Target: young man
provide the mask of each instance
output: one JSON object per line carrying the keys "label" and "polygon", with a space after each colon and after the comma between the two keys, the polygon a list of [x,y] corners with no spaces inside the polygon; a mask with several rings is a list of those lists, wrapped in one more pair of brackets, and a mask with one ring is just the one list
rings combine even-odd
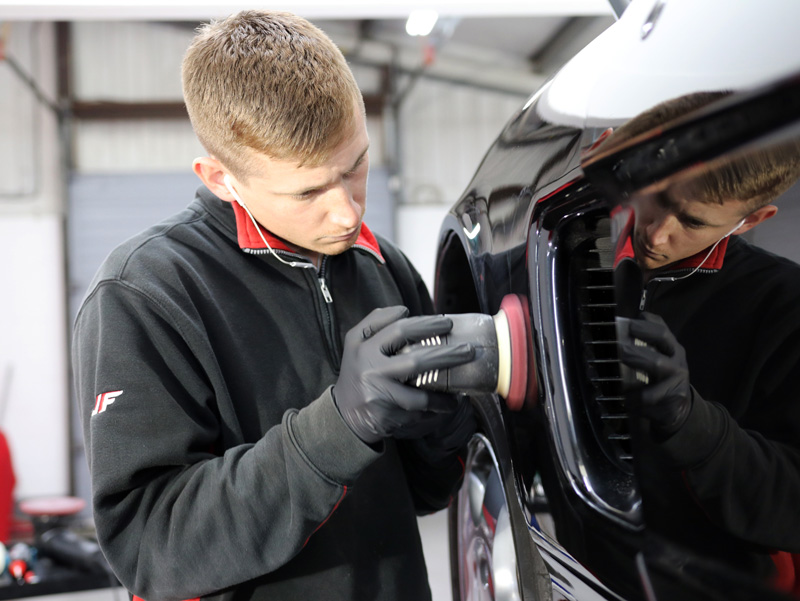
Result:
{"label": "young man", "polygon": [[[794,587],[791,554],[800,551],[800,266],[748,244],[739,236],[776,214],[777,208],[769,203],[795,183],[800,175],[800,153],[797,141],[713,163],[694,176],[665,182],[639,192],[631,201],[634,213],[627,248],[643,271],[645,285],[640,302],[643,317],[630,323],[630,336],[620,341],[620,359],[639,373],[631,396],[632,410],[649,424],[641,450],[645,520],[648,527],[667,535],[705,555],[715,557],[740,570],[780,584],[786,591]],[[696,94],[662,105],[622,127],[621,138],[628,138],[722,98],[722,94]]]}
{"label": "young man", "polygon": [[290,14],[246,11],[200,29],[183,62],[184,97],[195,131],[209,154],[192,165],[203,184],[188,209],[119,246],[99,269],[77,318],[73,343],[74,371],[93,485],[93,508],[100,544],[121,584],[146,601],[185,599],[430,599],[430,595],[415,515],[444,508],[461,480],[460,453],[475,424],[468,404],[404,384],[412,375],[469,361],[474,351],[468,346],[396,353],[403,345],[449,331],[451,320],[431,314],[431,300],[417,272],[394,246],[372,234],[363,222],[369,146],[362,98],[343,56],[327,37],[308,22]]}

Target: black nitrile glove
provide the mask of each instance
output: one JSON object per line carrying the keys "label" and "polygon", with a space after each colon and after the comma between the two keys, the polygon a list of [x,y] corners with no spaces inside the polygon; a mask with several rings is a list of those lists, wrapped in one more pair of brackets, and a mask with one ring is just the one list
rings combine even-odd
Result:
{"label": "black nitrile glove", "polygon": [[467,398],[462,398],[454,412],[441,414],[436,418],[437,424],[430,433],[415,442],[417,453],[432,465],[440,464],[452,458],[465,447],[477,429],[477,423],[472,405]]}
{"label": "black nitrile glove", "polygon": [[438,425],[437,414],[455,411],[458,401],[454,395],[432,392],[405,384],[412,376],[431,370],[449,368],[472,360],[475,351],[470,345],[422,347],[406,353],[396,354],[404,345],[449,332],[453,322],[445,316],[427,316],[407,318],[408,309],[398,306],[374,310],[346,334],[340,374],[333,388],[334,401],[345,422],[362,441],[371,444],[389,436],[414,437],[425,435]]}
{"label": "black nitrile glove", "polygon": [[635,371],[635,378],[630,385],[629,397],[637,406],[642,416],[649,419],[655,431],[662,436],[673,434],[683,425],[691,410],[694,391],[689,380],[689,373],[684,349],[678,342],[661,317],[644,311],[639,319],[629,319],[628,335],[619,341],[619,353],[621,362]]}

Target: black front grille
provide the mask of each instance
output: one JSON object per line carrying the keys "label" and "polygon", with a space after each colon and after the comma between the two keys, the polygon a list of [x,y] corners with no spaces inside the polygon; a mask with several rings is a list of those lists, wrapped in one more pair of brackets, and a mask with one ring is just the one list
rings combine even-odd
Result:
{"label": "black front grille", "polygon": [[[581,350],[578,354],[582,360],[588,382],[584,396],[585,406],[591,427],[602,450],[613,463],[627,473],[632,473],[631,437],[622,389],[622,382],[616,344],[615,305],[613,274],[613,251],[610,238],[602,235],[598,237],[589,236],[574,248],[571,258],[571,280],[579,330]],[[604,232],[602,226],[594,232]]]}
{"label": "black front grille", "polygon": [[641,525],[641,498],[634,476],[631,439],[623,395],[621,371],[616,344],[616,311],[614,257],[611,229],[612,221],[606,206],[589,194],[584,197],[569,198],[554,206],[540,218],[534,267],[540,302],[540,325],[547,413],[560,468],[566,473],[571,487],[589,506],[618,523],[636,528]]}

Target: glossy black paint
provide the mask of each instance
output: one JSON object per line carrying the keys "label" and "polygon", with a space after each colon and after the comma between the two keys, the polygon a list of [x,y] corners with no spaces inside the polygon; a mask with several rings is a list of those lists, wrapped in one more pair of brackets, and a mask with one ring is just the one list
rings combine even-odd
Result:
{"label": "glossy black paint", "polygon": [[[435,286],[436,310],[446,313],[471,312],[496,313],[505,294],[519,294],[527,298],[538,392],[520,412],[510,412],[496,395],[473,396],[484,434],[493,442],[506,492],[517,550],[521,591],[525,599],[547,599],[563,581],[577,583],[595,599],[649,599],[652,592],[660,599],[713,599],[760,594],[764,599],[786,599],[749,581],[742,582],[724,570],[658,539],[646,530],[641,516],[640,499],[629,458],[633,453],[625,429],[607,426],[615,418],[628,422],[617,406],[601,410],[597,400],[614,387],[613,356],[587,353],[580,347],[595,342],[583,332],[584,304],[571,282],[581,277],[572,271],[582,247],[610,239],[609,215],[613,205],[632,190],[732,148],[742,146],[795,122],[800,78],[793,78],[774,87],[775,95],[734,97],[719,114],[711,110],[682,124],[669,135],[649,137],[619,153],[593,156],[589,162],[580,163],[606,127],[581,130],[543,122],[534,100],[513,117],[487,153],[467,189],[442,223]],[[551,512],[562,553],[550,545],[535,516],[544,510]],[[748,124],[740,112],[753,109],[759,117]],[[546,495],[535,491],[540,478]]]}
{"label": "glossy black paint", "polygon": [[[607,217],[608,209],[584,182],[579,166],[582,153],[599,133],[550,125],[537,118],[534,102],[512,119],[484,158],[466,192],[444,221],[438,259],[435,295],[438,311],[451,313],[477,310],[494,315],[506,294],[520,294],[529,300],[533,351],[542,363],[538,368],[539,398],[520,412],[509,412],[494,394],[472,398],[482,418],[483,427],[495,445],[506,490],[514,492],[511,513],[515,534],[521,567],[541,564],[540,551],[529,533],[535,530],[535,513],[541,509],[543,500],[532,492],[537,473],[543,480],[561,544],[593,573],[607,576],[616,592],[632,599],[641,596],[633,562],[638,528],[602,517],[580,498],[563,467],[557,437],[572,438],[571,434],[562,430],[572,423],[559,414],[572,408],[553,406],[554,392],[546,389],[555,385],[549,374],[561,372],[547,358],[562,342],[554,339],[553,323],[543,323],[543,316],[553,315],[551,303],[566,305],[567,298],[544,298],[536,288],[541,274],[535,273],[553,246],[568,243],[558,235],[567,223]],[[616,472],[606,480],[622,490],[621,480],[630,481],[630,475],[614,469],[599,449],[588,455],[608,464],[601,466],[605,473]],[[548,557],[551,569],[561,569],[566,579],[580,578],[556,553]],[[529,569],[519,568],[523,593],[542,588],[541,578],[528,578]],[[585,384],[577,379],[568,382],[571,398],[581,399]],[[599,599],[614,597],[588,577],[581,585],[596,588]],[[583,429],[590,428],[586,415],[577,419]],[[630,484],[622,494],[632,496]]]}
{"label": "glossy black paint", "polygon": [[677,172],[714,160],[722,155],[746,149],[754,143],[764,144],[781,139],[789,139],[798,135],[798,108],[800,104],[800,74],[759,89],[731,96],[707,108],[670,124],[666,131],[653,131],[632,140],[625,147],[602,152],[583,162],[582,169],[588,178],[613,202],[620,202],[634,192],[669,177]]}

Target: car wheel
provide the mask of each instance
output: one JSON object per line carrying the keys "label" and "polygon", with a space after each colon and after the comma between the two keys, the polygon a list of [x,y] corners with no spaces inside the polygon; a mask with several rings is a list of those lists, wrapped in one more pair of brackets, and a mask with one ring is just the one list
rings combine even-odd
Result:
{"label": "car wheel", "polygon": [[451,517],[458,564],[458,592],[460,601],[521,601],[518,576],[516,551],[510,517],[509,507],[503,487],[495,452],[489,440],[482,434],[476,434],[470,442],[465,468],[464,483],[459,492]]}

